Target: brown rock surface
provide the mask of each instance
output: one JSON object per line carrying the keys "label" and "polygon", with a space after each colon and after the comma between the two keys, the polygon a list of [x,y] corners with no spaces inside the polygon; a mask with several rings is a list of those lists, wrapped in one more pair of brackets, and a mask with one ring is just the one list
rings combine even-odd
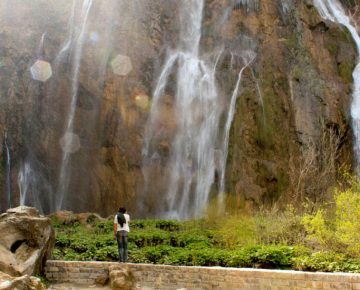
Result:
{"label": "brown rock surface", "polygon": [[32,276],[25,275],[18,277],[13,277],[9,275],[2,272],[0,272],[0,289],[3,290],[45,290],[45,286],[41,283],[40,279]]}
{"label": "brown rock surface", "polygon": [[[254,63],[244,74],[230,137],[226,192],[235,196],[237,208],[247,204],[254,206],[299,199],[304,195],[316,198],[321,195],[330,184],[326,180],[335,180],[337,170],[342,166],[351,167],[353,163],[351,121],[349,115],[352,85],[351,72],[356,59],[355,45],[345,29],[321,19],[311,1],[288,0],[284,1],[264,0],[259,1],[207,0],[205,4],[201,44],[201,51],[206,56],[214,55],[217,49],[224,48],[224,56],[219,63],[219,90],[226,96],[230,96],[238,72],[228,68],[231,54],[241,50],[243,41],[251,40],[257,55]],[[168,159],[172,137],[176,128],[172,107],[173,96],[176,86],[172,80],[167,91],[168,96],[162,105],[158,131],[160,135],[158,162],[151,175],[153,188],[144,196],[142,169],[148,165],[143,164],[141,155],[144,138],[144,129],[149,113],[148,105],[139,105],[139,96],[149,96],[149,106],[154,87],[161,71],[167,49],[176,47],[179,35],[178,5],[184,1],[153,0],[127,1],[128,6],[120,5],[120,1],[109,1],[106,6],[97,0],[89,17],[88,32],[101,32],[100,41],[93,43],[87,39],[81,63],[74,129],[80,139],[80,149],[71,155],[69,166],[70,180],[63,208],[78,212],[97,212],[104,216],[114,213],[120,204],[125,204],[131,212],[144,215],[156,213],[156,207],[164,195],[165,188],[160,180],[167,179],[168,171],[164,165]],[[34,175],[26,201],[45,212],[56,211],[54,203],[59,185],[58,177],[63,156],[59,141],[62,137],[71,100],[71,57],[63,60],[50,80],[45,85],[32,81],[28,71],[36,55],[42,34],[47,31],[42,56],[55,65],[58,50],[68,37],[68,18],[71,14],[71,2],[59,6],[57,1],[2,0],[0,4],[1,63],[0,68],[0,141],[3,145],[3,132],[7,130],[13,161],[11,175],[14,204],[19,202],[18,174],[26,160],[31,163]],[[335,166],[329,174],[320,171],[326,167],[317,154],[313,172],[301,180],[301,187],[297,186],[300,174],[313,147],[322,153],[325,137],[334,134],[341,142],[337,147]],[[114,74],[110,64],[117,54],[130,57],[132,70],[125,76]],[[6,205],[6,198],[3,194],[0,198],[0,206]],[[5,168],[1,168],[0,178],[5,181]],[[16,12],[12,18],[7,15],[8,11]],[[2,153],[1,164],[7,164]],[[9,10],[5,9],[6,3],[11,3]],[[219,184],[214,184],[213,193]]]}
{"label": "brown rock surface", "polygon": [[50,219],[39,215],[38,211],[34,208],[28,207],[19,207],[7,210],[7,212],[0,215],[0,231],[2,234],[0,237],[0,270],[14,276],[26,275],[31,275],[40,273],[46,260],[51,254],[52,249],[55,238],[54,231],[51,225]]}
{"label": "brown rock surface", "polygon": [[110,285],[113,290],[128,290],[135,289],[134,279],[131,273],[128,269],[114,266],[111,266],[109,270],[110,281]]}

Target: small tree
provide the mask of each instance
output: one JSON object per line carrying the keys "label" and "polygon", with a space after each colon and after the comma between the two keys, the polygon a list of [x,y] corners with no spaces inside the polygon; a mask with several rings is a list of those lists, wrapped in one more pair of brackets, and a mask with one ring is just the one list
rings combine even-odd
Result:
{"label": "small tree", "polygon": [[320,209],[312,214],[308,214],[303,217],[303,223],[305,228],[308,233],[308,238],[313,241],[316,241],[323,250],[333,250],[343,252],[354,257],[360,257],[360,181],[356,178],[351,178],[349,188],[342,190],[336,190],[334,195],[335,205],[335,209],[328,209],[326,212],[324,209]]}

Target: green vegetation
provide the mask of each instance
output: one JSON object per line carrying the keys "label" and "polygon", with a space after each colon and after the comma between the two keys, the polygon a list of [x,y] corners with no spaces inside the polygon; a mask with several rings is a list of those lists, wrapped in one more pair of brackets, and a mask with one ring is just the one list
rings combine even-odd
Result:
{"label": "green vegetation", "polygon": [[345,62],[341,62],[338,66],[339,73],[343,80],[348,83],[352,83],[353,81],[352,73],[353,71],[353,66],[351,63],[347,62],[343,61]]}
{"label": "green vegetation", "polygon": [[[132,222],[129,237],[129,262],[196,266],[253,267],[335,272],[339,271],[360,273],[360,184],[356,179],[348,178],[346,185],[341,186],[342,190],[336,189],[333,198],[333,202],[325,208],[320,208],[313,205],[304,207],[301,213],[290,205],[284,210],[273,209],[269,210],[261,210],[252,215],[244,213],[219,218],[215,213],[208,212],[207,218],[194,221],[152,220],[137,220]],[[69,260],[85,260],[116,261],[118,256],[116,242],[113,236],[112,220],[98,221],[91,219],[84,223],[62,224],[53,217],[53,221],[57,234],[53,258]]]}

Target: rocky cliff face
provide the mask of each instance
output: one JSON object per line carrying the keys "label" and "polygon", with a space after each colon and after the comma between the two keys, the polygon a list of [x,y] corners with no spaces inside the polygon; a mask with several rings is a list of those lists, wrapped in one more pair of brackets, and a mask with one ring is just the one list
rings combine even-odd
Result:
{"label": "rocky cliff face", "polygon": [[[46,212],[55,210],[62,182],[67,182],[62,208],[77,211],[94,211],[108,216],[122,203],[140,215],[155,214],[165,192],[160,181],[166,173],[163,165],[171,152],[171,137],[176,127],[173,120],[173,98],[176,88],[175,76],[166,89],[158,131],[163,137],[156,145],[160,161],[151,168],[153,174],[146,197],[144,191],[142,148],[144,140],[144,129],[149,116],[152,95],[169,49],[175,48],[179,41],[179,8],[183,1],[155,0],[94,2],[88,16],[79,66],[76,106],[73,130],[79,138],[80,147],[75,146],[65,169],[68,178],[60,180],[61,167],[64,163],[64,134],[71,104],[76,45],[76,40],[70,36],[81,29],[81,0],[60,6],[57,1],[40,1],[10,0],[0,2],[0,132],[2,148],[0,176],[2,188],[1,203],[2,210],[12,201],[12,205],[20,203],[20,188],[23,200]],[[351,37],[344,28],[325,22],[321,19],[311,1],[275,0],[242,1],[234,0],[207,0],[204,7],[202,25],[201,54],[210,59],[220,55],[216,75],[219,89],[224,96],[230,96],[236,82],[239,67],[231,61],[242,49],[252,49],[256,54],[256,60],[244,72],[231,131],[226,174],[226,189],[229,204],[236,207],[247,206],[252,207],[279,201],[283,203],[308,196],[324,200],[327,187],[333,182],[340,167],[352,167],[352,137],[349,115],[352,85],[352,72],[357,56]],[[52,65],[52,76],[46,83],[38,82],[31,78],[30,68],[38,58],[47,61]],[[129,74],[118,72],[115,60],[118,55],[130,57],[131,65]],[[75,43],[64,54],[59,53],[69,38]],[[11,154],[11,171],[7,171],[6,145]],[[215,180],[211,196],[216,196],[219,179],[215,172]],[[11,192],[7,190],[7,176],[11,181]],[[45,31],[44,43],[39,42]]]}

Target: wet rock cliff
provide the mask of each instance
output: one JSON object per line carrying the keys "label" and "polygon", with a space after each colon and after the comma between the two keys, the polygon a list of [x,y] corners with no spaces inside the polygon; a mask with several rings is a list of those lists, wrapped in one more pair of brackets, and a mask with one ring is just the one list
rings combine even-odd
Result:
{"label": "wet rock cliff", "polygon": [[[150,113],[153,93],[169,51],[178,47],[180,22],[179,11],[186,1],[170,0],[112,1],[93,1],[87,16],[82,1],[68,1],[60,6],[58,1],[41,1],[10,0],[0,2],[0,139],[2,146],[0,173],[1,209],[22,203],[34,205],[46,213],[60,209],[97,212],[105,216],[114,212],[121,203],[139,215],[156,214],[164,195],[164,166],[171,153],[171,138],[176,128],[173,107],[176,84],[176,76],[170,76],[161,108],[162,112],[157,131],[161,136],[156,143],[158,163],[151,167],[152,175],[145,192],[143,150],[145,129]],[[238,208],[300,201],[307,196],[317,200],[326,199],[326,191],[334,182],[340,169],[351,169],[353,162],[351,121],[349,115],[352,87],[352,73],[357,56],[353,41],[346,29],[323,20],[311,1],[279,0],[206,0],[203,12],[200,46],[200,54],[207,59],[217,59],[216,79],[225,104],[230,100],[241,67],[235,58],[244,50],[252,50],[256,56],[251,65],[244,70],[230,133],[226,171],[226,199],[228,206]],[[39,59],[51,63],[52,75],[46,82],[35,81],[30,68]],[[215,170],[210,199],[217,197],[220,178]],[[65,135],[71,109],[75,107],[72,126],[73,135]],[[344,1],[348,9],[353,9],[355,3]],[[77,79],[74,101],[74,79]]]}

